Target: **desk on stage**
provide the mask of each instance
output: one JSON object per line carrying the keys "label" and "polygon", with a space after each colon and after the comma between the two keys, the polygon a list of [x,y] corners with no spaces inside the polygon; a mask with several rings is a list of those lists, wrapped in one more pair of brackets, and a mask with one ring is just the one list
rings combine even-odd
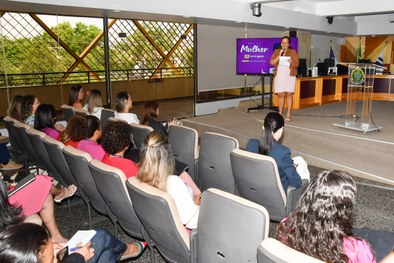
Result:
{"label": "desk on stage", "polygon": [[[296,84],[293,101],[293,109],[300,109],[308,107],[346,100],[347,97],[348,75],[340,75],[338,76],[303,77],[296,79]],[[374,85],[372,97],[372,100],[394,101],[394,75],[374,75]],[[277,96],[274,96],[274,106],[278,106],[278,100]],[[362,92],[355,94],[357,100],[359,95],[361,100]]]}

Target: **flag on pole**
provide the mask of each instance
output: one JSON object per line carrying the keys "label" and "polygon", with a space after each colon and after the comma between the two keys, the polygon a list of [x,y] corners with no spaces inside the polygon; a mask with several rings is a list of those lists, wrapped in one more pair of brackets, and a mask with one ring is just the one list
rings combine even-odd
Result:
{"label": "flag on pole", "polygon": [[335,63],[336,66],[340,61],[339,56],[338,56],[336,51],[335,53],[335,50],[332,45],[331,43],[330,48],[329,57],[330,59],[334,59]]}
{"label": "flag on pole", "polygon": [[360,37],[358,47],[356,53],[356,63],[360,62],[358,61],[362,59],[362,55],[361,44],[361,39]]}
{"label": "flag on pole", "polygon": [[383,66],[384,62],[383,64],[384,52],[384,50],[382,50],[377,59],[375,62],[376,65]]}

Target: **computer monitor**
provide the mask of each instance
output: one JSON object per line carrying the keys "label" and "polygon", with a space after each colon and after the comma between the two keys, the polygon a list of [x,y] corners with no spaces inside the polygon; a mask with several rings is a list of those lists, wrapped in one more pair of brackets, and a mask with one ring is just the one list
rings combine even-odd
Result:
{"label": "computer monitor", "polygon": [[318,75],[321,76],[327,76],[328,72],[328,67],[327,63],[323,62],[319,62],[321,63],[317,63],[318,71]]}
{"label": "computer monitor", "polygon": [[296,74],[300,77],[306,77],[307,75],[307,68],[306,59],[302,58],[303,59],[299,59],[298,74]]}

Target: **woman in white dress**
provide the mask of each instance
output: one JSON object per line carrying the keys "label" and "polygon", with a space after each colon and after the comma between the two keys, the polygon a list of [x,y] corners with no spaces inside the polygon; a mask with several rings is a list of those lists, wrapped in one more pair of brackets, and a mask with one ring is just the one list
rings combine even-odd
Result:
{"label": "woman in white dress", "polygon": [[[270,60],[270,64],[274,66],[274,73],[275,77],[274,82],[275,88],[275,92],[278,96],[278,101],[279,113],[283,116],[283,111],[285,100],[287,105],[288,110],[285,119],[287,122],[291,120],[291,112],[293,101],[293,96],[295,87],[297,71],[299,64],[298,56],[296,51],[290,47],[290,39],[288,36],[284,36],[281,41],[281,48],[275,50]],[[280,57],[285,57],[285,59],[280,60]]]}
{"label": "woman in white dress", "polygon": [[122,91],[117,94],[117,100],[115,118],[117,118],[125,121],[129,124],[139,124],[140,122],[138,119],[137,115],[129,112],[129,111],[132,107],[132,101],[130,96],[126,91]]}

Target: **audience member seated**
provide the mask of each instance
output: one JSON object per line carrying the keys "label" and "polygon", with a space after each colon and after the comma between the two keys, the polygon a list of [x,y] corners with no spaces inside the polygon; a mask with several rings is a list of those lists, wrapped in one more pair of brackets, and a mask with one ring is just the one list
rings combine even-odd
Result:
{"label": "audience member seated", "polygon": [[57,139],[61,131],[65,129],[62,125],[58,124],[56,124],[56,112],[54,106],[51,104],[40,104],[37,109],[36,111],[34,123],[34,127],[35,129],[43,132],[54,139]]}
{"label": "audience member seated", "polygon": [[11,102],[11,103],[7,111],[7,115],[17,120],[20,120],[21,109],[22,107],[23,96],[19,95],[16,95]]}
{"label": "audience member seated", "polygon": [[19,121],[23,122],[33,127],[34,125],[35,112],[40,103],[38,99],[38,98],[33,95],[25,95],[22,100],[21,112]]}
{"label": "audience member seated", "polygon": [[175,118],[171,121],[167,123],[164,125],[158,122],[157,120],[159,116],[159,106],[158,102],[154,101],[146,101],[144,105],[144,109],[142,121],[142,124],[145,125],[152,127],[154,131],[159,131],[167,135],[168,127],[172,124],[176,124],[176,120]]}
{"label": "audience member seated", "polygon": [[301,197],[296,208],[281,222],[276,232],[276,238],[283,243],[301,252],[326,262],[361,262],[365,263],[376,262],[374,254],[367,242],[359,238],[352,235],[352,219],[356,190],[356,185],[351,175],[345,172],[333,170],[324,171],[315,177],[308,185]]}
{"label": "audience member seated", "polygon": [[296,188],[300,187],[302,182],[301,178],[296,169],[294,165],[293,161],[291,157],[291,153],[289,148],[280,144],[279,141],[283,133],[284,129],[284,121],[283,116],[276,112],[271,112],[266,115],[264,120],[263,129],[263,133],[260,140],[254,139],[250,139],[247,145],[247,151],[258,153],[272,157],[275,160],[278,167],[280,177],[285,193],[289,185],[290,185]]}
{"label": "audience member seated", "polygon": [[114,122],[109,122],[103,131],[102,140],[102,145],[106,153],[102,161],[102,162],[107,164],[118,168],[123,171],[126,177],[129,178],[137,175],[138,169],[137,165],[132,161],[128,159],[124,158],[125,151],[128,149],[132,142],[131,126],[124,122],[118,121]]}
{"label": "audience member seated", "polygon": [[162,133],[157,131],[153,131],[145,138],[141,146],[140,153],[140,167],[137,178],[141,181],[168,193],[173,199],[176,205],[182,222],[187,228],[192,229],[196,228],[199,214],[200,195],[194,197],[192,189],[185,184],[179,177],[173,174],[175,163],[174,157],[172,153],[166,136]]}
{"label": "audience member seated", "polygon": [[[58,262],[55,255],[55,245],[44,228],[38,225],[29,223],[21,223],[23,224],[11,225],[4,229],[0,233],[0,262],[20,262],[33,263],[37,262],[46,263]],[[94,250],[87,246],[84,247],[79,249],[63,260],[59,262],[70,263],[72,262],[77,263],[83,263],[90,259],[94,254]]]}
{"label": "audience member seated", "polygon": [[40,216],[44,224],[50,233],[53,241],[58,242],[66,242],[67,240],[60,233],[55,221],[53,197],[51,193],[53,190],[60,193],[56,196],[59,198],[66,198],[73,195],[76,189],[73,185],[63,189],[56,189],[52,184],[52,180],[49,176],[37,175],[35,180],[8,198],[8,191],[6,186],[1,180],[0,185],[0,196],[1,212],[0,229],[5,227],[8,225],[21,222],[26,217],[38,213]]}
{"label": "audience member seated", "polygon": [[66,145],[70,145],[74,147],[74,148],[78,148],[78,143],[82,140],[86,138],[87,138],[88,131],[87,120],[86,116],[78,115],[73,115],[69,120],[67,124],[67,127],[61,132],[60,133],[57,139]]}
{"label": "audience member seated", "polygon": [[34,262],[51,263],[55,262],[64,263],[82,263],[86,262],[91,263],[99,262],[114,263],[122,259],[137,257],[143,252],[144,245],[139,242],[132,244],[126,244],[119,240],[104,229],[97,229],[94,237],[85,246],[80,246],[74,251],[70,255],[66,255],[62,258],[58,257],[57,253],[64,247],[65,243],[53,242],[45,229],[39,225],[28,223],[22,223],[20,224],[12,224],[1,230],[0,235],[0,262],[15,262],[36,263]]}
{"label": "audience member seated", "polygon": [[122,91],[117,94],[116,110],[115,114],[115,118],[117,118],[125,121],[129,124],[133,123],[135,124],[139,124],[140,122],[137,117],[137,115],[129,112],[132,107],[132,101],[130,96],[126,91]]}
{"label": "audience member seated", "polygon": [[82,110],[83,109],[83,105],[81,101],[83,100],[84,96],[84,94],[82,86],[78,85],[75,85],[70,88],[69,98],[69,102],[68,105],[73,107],[78,110]]}
{"label": "audience member seated", "polygon": [[92,89],[88,94],[87,100],[87,104],[82,108],[85,110],[86,110],[92,115],[100,119],[101,119],[101,112],[103,108],[102,105],[102,96],[100,91],[96,89]]}
{"label": "audience member seated", "polygon": [[6,145],[6,143],[2,143],[2,141],[8,141],[8,137],[3,136],[2,137],[0,133],[0,166],[1,170],[14,170],[22,168],[23,166],[24,165],[20,164],[14,162],[10,159],[11,157],[8,149]]}
{"label": "audience member seated", "polygon": [[87,138],[80,141],[77,148],[90,154],[92,158],[101,161],[105,155],[105,152],[102,146],[103,145],[98,144],[98,140],[101,138],[102,134],[101,126],[100,121],[96,116],[90,115],[91,116],[86,116],[87,122],[88,132],[88,136]]}

